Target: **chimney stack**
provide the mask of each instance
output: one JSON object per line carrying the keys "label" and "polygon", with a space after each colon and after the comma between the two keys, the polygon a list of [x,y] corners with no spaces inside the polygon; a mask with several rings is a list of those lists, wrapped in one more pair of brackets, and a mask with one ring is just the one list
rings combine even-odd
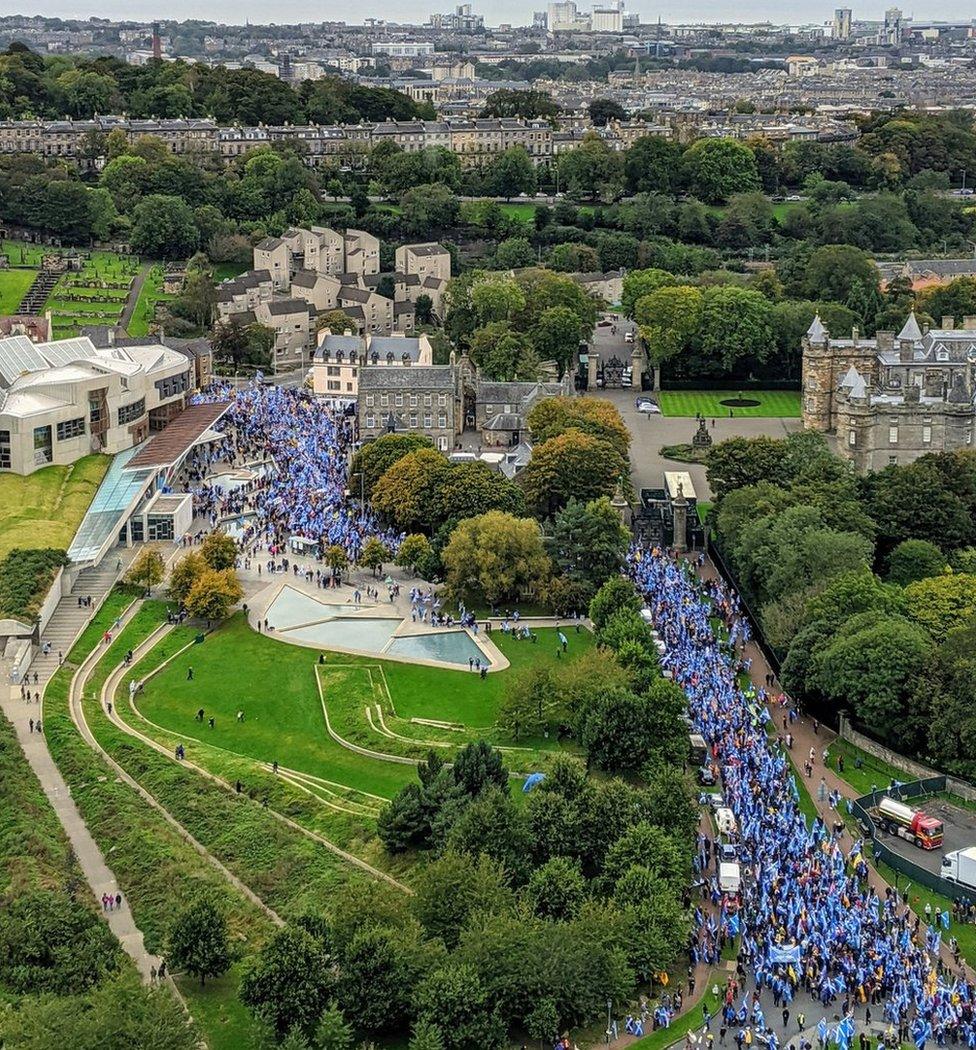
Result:
{"label": "chimney stack", "polygon": [[972,330],[976,330],[976,315],[964,315],[962,328],[970,331]]}
{"label": "chimney stack", "polygon": [[154,22],[152,29],[152,48],[153,58],[157,60],[161,60],[162,56],[160,30],[159,22]]}
{"label": "chimney stack", "polygon": [[950,331],[954,329],[954,316],[950,315],[943,315],[941,321],[941,328],[944,330]]}

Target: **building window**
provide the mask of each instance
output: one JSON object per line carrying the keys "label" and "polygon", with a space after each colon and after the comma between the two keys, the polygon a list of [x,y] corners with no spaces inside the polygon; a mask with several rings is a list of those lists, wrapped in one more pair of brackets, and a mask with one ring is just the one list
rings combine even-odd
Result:
{"label": "building window", "polygon": [[165,399],[175,397],[187,391],[189,384],[189,373],[182,373],[155,382],[155,386],[161,399]]}
{"label": "building window", "polygon": [[0,469],[12,469],[11,436],[9,430],[0,430]]}
{"label": "building window", "polygon": [[442,393],[438,397],[438,404],[442,407],[446,405],[446,394]]}
{"label": "building window", "polygon": [[168,515],[164,516],[150,515],[147,518],[147,537],[149,541],[164,540],[172,540],[174,537],[174,531],[173,518]]}
{"label": "building window", "polygon": [[395,396],[395,403],[396,407],[402,407],[404,402],[403,401],[403,394],[398,392]]}
{"label": "building window", "polygon": [[446,413],[440,413],[438,419],[438,424],[440,428],[445,428],[447,425],[447,418]]}
{"label": "building window", "polygon": [[418,417],[417,413],[410,413],[410,428],[416,428],[418,424]]}
{"label": "building window", "polygon": [[327,389],[330,391],[341,391],[341,381],[335,380],[329,380],[327,383]]}
{"label": "building window", "polygon": [[418,403],[418,397],[414,394],[410,394],[410,407],[417,407]]}
{"label": "building window", "polygon": [[898,430],[897,426],[890,426],[888,433],[888,439],[890,444],[897,444],[898,438]]}
{"label": "building window", "polygon": [[430,429],[432,425],[432,413],[428,412],[424,412],[424,426],[426,429]]}
{"label": "building window", "polygon": [[389,395],[385,393],[381,395],[380,401],[381,407],[389,407]]}
{"label": "building window", "polygon": [[365,400],[365,405],[370,408],[374,407],[374,395],[370,394],[371,395],[366,395]]}
{"label": "building window", "polygon": [[52,429],[50,425],[33,428],[34,461],[36,465],[51,463],[53,458],[52,449]]}
{"label": "building window", "polygon": [[365,424],[367,428],[372,429],[375,427],[375,418],[373,414],[368,414],[365,419]]}
{"label": "building window", "polygon": [[923,426],[922,433],[922,442],[926,444],[931,443],[932,435],[932,427],[927,425]]}
{"label": "building window", "polygon": [[101,404],[99,401],[91,400],[89,402],[89,418],[91,423],[99,423],[101,420]]}
{"label": "building window", "polygon": [[58,441],[64,441],[84,435],[86,430],[86,426],[84,417],[57,423],[56,431]]}
{"label": "building window", "polygon": [[143,398],[129,405],[121,406],[118,411],[118,422],[120,426],[134,421],[140,418],[145,412],[145,399]]}
{"label": "building window", "polygon": [[897,465],[898,459],[896,455],[889,455],[888,460],[888,465],[892,466]]}
{"label": "building window", "polygon": [[340,368],[333,366],[329,366],[327,369],[327,376],[338,376],[340,373]]}

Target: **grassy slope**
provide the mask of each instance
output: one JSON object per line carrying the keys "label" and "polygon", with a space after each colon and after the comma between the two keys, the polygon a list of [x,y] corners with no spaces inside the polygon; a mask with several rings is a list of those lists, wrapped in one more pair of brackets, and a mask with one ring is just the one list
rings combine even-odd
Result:
{"label": "grassy slope", "polygon": [[16,314],[21,301],[33,282],[36,275],[34,270],[26,270],[14,269],[12,270],[0,270],[0,314]]}
{"label": "grassy slope", "polygon": [[[36,889],[61,889],[67,885],[81,883],[81,873],[59,821],[44,794],[19,745],[12,725],[0,713],[0,798],[4,799],[0,811],[0,899],[8,900]],[[89,895],[81,894],[84,899],[89,900]]]}
{"label": "grassy slope", "polygon": [[46,467],[26,477],[10,474],[0,474],[0,558],[14,548],[48,547],[61,548],[68,547],[110,463],[110,456],[90,455],[67,467],[55,466]]}
{"label": "grassy slope", "polygon": [[141,289],[132,318],[128,326],[129,336],[138,337],[147,335],[154,316],[156,303],[170,300],[176,297],[164,293],[162,289],[163,279],[163,271],[159,265],[154,265],[149,271]]}
{"label": "grassy slope", "polygon": [[[676,417],[693,417],[700,414],[710,418],[727,418],[730,410],[720,402],[738,396],[736,391],[662,391],[657,395],[663,416]],[[800,417],[800,395],[798,391],[767,391],[745,390],[742,397],[760,401],[760,406],[733,409],[735,418],[752,417],[785,417]]]}
{"label": "grassy slope", "polygon": [[[198,646],[176,659],[161,674],[147,683],[138,708],[149,719],[164,728],[264,762],[279,761],[354,789],[388,797],[415,777],[412,768],[356,755],[333,741],[325,728],[314,675],[316,651],[282,643],[250,630],[238,615]],[[382,668],[398,715],[404,718],[421,717],[458,722],[475,727],[492,725],[512,670],[499,672],[482,679],[464,670],[456,671],[335,654],[331,660],[348,667]],[[555,662],[555,632],[542,631],[537,645],[504,639],[499,631],[492,635],[517,669],[535,662]],[[592,636],[570,634],[570,651],[592,646]],[[194,720],[200,707],[217,720],[214,730]],[[383,738],[377,736],[371,747],[384,751]],[[236,722],[236,711],[245,710],[245,722]],[[194,680],[187,680],[187,666],[193,666]],[[225,672],[230,666],[236,672],[231,680]]]}
{"label": "grassy slope", "polygon": [[[133,597],[119,589],[111,594],[46,690],[44,709],[45,735],[53,755],[92,834],[111,865],[150,950],[165,950],[165,934],[177,910],[203,893],[213,899],[227,916],[236,952],[244,954],[257,948],[271,932],[271,925],[263,913],[229,886],[226,880],[133,791],[119,781],[79,737],[68,712],[68,686],[75,669]],[[198,1021],[212,1050],[253,1045],[254,1031],[236,1001],[236,978],[226,980],[224,1007],[214,1002],[216,990],[206,989],[207,1008],[199,1012]],[[195,1017],[197,986],[192,981],[182,987]],[[218,1022],[222,1011],[234,1022],[225,1026]]]}

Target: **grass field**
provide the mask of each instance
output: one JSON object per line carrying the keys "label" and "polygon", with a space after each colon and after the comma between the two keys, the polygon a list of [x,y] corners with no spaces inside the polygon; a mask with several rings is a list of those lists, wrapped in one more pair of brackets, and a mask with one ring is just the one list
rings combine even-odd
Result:
{"label": "grass field", "polygon": [[163,292],[163,271],[161,265],[155,264],[150,269],[142,286],[128,330],[130,336],[141,337],[148,334],[151,325],[154,321],[156,304],[162,302],[170,300],[175,297]]}
{"label": "grass field", "polygon": [[741,398],[760,402],[757,406],[731,408],[721,403],[727,399],[739,399],[740,393],[736,391],[665,391],[658,392],[657,399],[663,415],[670,417],[694,417],[699,414],[709,418],[728,418],[731,412],[735,418],[756,417],[767,417],[798,418],[800,414],[800,391],[763,391],[749,390],[741,392]]}
{"label": "grass field", "polygon": [[[138,702],[141,715],[162,728],[264,763],[274,760],[355,791],[389,798],[415,775],[411,767],[358,754],[338,744],[327,732],[315,675],[318,668],[330,721],[338,735],[379,752],[423,758],[428,740],[463,745],[476,736],[492,736],[491,729],[509,681],[518,668],[556,662],[555,630],[539,630],[539,643],[519,642],[497,632],[492,636],[511,662],[511,668],[482,678],[472,673],[331,653],[325,665],[316,665],[316,650],[292,646],[252,631],[238,614],[200,645],[186,651],[146,684]],[[369,727],[364,708],[375,701],[371,684],[373,676],[391,703],[384,705],[386,717],[395,709],[390,728],[408,739],[393,739]],[[434,719],[472,728],[472,733],[430,728],[409,722],[415,718]],[[593,647],[591,634],[570,635],[570,657]],[[200,707],[217,721],[213,729],[194,720]],[[512,758],[534,766],[536,750]],[[238,710],[246,712],[243,723],[235,719]],[[194,678],[188,681],[187,669],[192,665]],[[225,673],[233,666],[233,679]]]}
{"label": "grass field", "polygon": [[110,457],[102,455],[90,455],[69,466],[48,466],[28,476],[0,473],[0,558],[15,548],[37,548],[46,547],[67,549],[109,465]]}
{"label": "grass field", "polygon": [[[507,203],[500,203],[500,207],[503,213],[509,217],[516,218],[528,225],[534,224],[536,208],[546,205],[545,201],[534,201],[530,200]],[[581,206],[576,209],[581,213],[592,213],[593,208],[588,206]]]}
{"label": "grass field", "polygon": [[0,270],[0,314],[16,314],[20,303],[23,297],[29,289],[35,278],[35,270]]}

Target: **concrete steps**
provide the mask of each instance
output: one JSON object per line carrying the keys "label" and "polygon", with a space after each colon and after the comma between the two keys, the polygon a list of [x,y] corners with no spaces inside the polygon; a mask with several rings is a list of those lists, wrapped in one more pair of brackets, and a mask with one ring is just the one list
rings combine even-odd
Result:
{"label": "concrete steps", "polygon": [[[78,577],[70,593],[62,598],[41,637],[41,645],[30,667],[29,677],[32,690],[42,690],[56,671],[79,635],[85,628],[104,598],[118,579],[117,560],[111,553],[104,563],[96,568],[83,570]],[[79,606],[78,599],[91,596],[91,606]],[[50,650],[45,656],[44,645],[49,645]],[[37,685],[33,684],[36,673]]]}

